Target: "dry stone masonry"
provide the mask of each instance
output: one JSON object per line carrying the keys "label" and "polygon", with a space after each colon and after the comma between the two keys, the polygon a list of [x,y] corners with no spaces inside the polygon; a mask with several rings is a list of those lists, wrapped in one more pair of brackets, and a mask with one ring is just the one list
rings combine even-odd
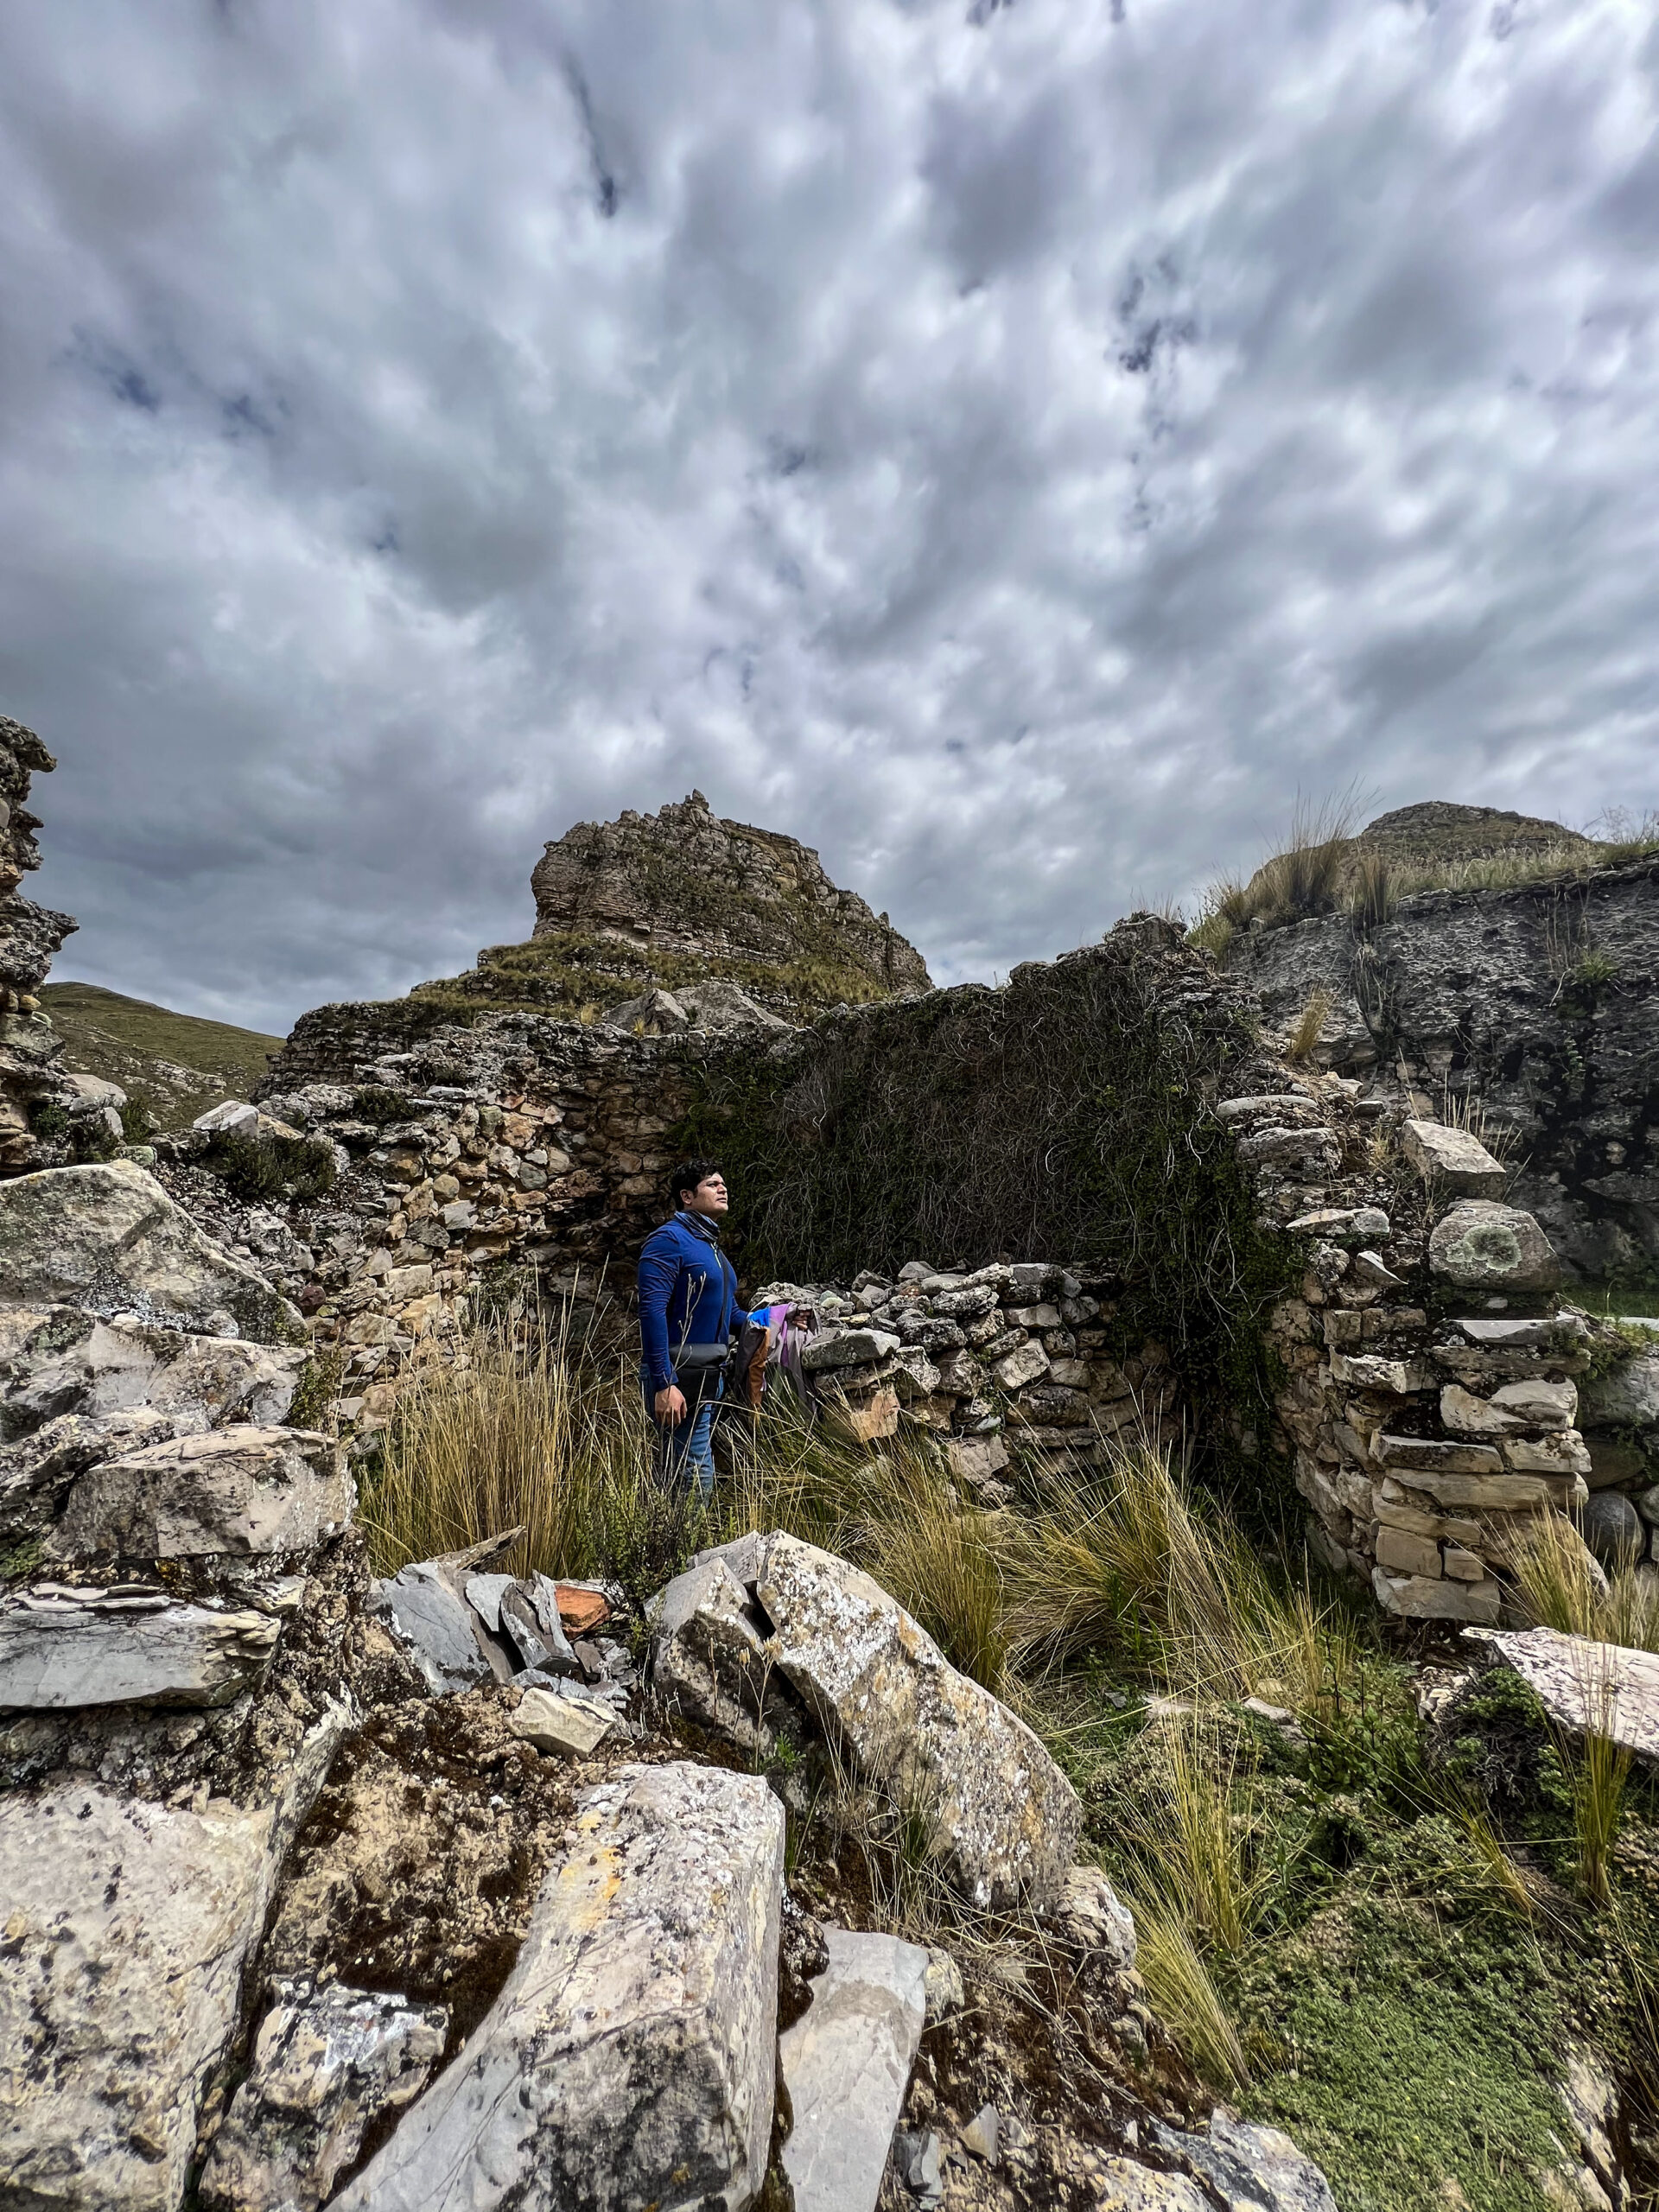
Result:
{"label": "dry stone masonry", "polygon": [[1447,1102],[1478,1104],[1515,1166],[1510,1196],[1535,1215],[1567,1267],[1592,1279],[1652,1272],[1659,1260],[1659,1027],[1654,995],[1659,970],[1659,862],[1650,859],[1505,888],[1415,893],[1399,899],[1389,919],[1364,927],[1341,912],[1242,933],[1229,950],[1229,966],[1259,999],[1270,1034],[1288,1038],[1316,996],[1329,1003],[1316,1052],[1320,1062],[1414,1111],[1444,1116]]}

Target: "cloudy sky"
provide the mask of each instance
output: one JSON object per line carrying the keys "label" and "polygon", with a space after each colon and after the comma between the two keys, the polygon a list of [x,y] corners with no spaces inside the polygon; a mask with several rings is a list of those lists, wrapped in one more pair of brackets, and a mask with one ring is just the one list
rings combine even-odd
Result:
{"label": "cloudy sky", "polygon": [[276,1030],[322,999],[392,994],[529,931],[531,865],[569,824],[704,791],[719,811],[797,834],[904,928],[943,981],[1003,972],[1260,855],[1296,797],[1359,784],[1382,808],[1439,795],[1587,820],[1609,804],[1659,804],[1659,31],[1639,0],[9,0],[0,20],[0,708],[37,728],[62,764],[37,790],[48,861],[33,891],[81,918],[57,971]]}

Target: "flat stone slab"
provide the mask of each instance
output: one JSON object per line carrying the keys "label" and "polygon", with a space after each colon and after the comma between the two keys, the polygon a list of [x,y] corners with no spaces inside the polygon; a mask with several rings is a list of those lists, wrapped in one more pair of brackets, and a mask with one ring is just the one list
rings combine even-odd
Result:
{"label": "flat stone slab", "polygon": [[195,2148],[200,2096],[238,2024],[243,1967],[262,1930],[281,1862],[321,1787],[349,1714],[334,1707],[299,1748],[282,1802],[246,1810],[214,1801],[201,1813],[116,1797],[87,1784],[0,1795],[0,1895],[6,1958],[0,1977],[0,2203],[80,2212],[178,2212]]}
{"label": "flat stone slab", "polygon": [[131,1161],[43,1170],[0,1183],[0,1305],[71,1304],[106,1317],[121,1312],[213,1335],[239,1335],[263,1343],[300,1343],[306,1337],[302,1317],[257,1270],[233,1258],[204,1234],[151,1175]]}
{"label": "flat stone slab", "polygon": [[475,1626],[476,1612],[454,1589],[436,1562],[423,1561],[406,1566],[395,1576],[372,1585],[366,1610],[383,1618],[409,1653],[433,1694],[446,1694],[496,1679]]}
{"label": "flat stone slab", "polygon": [[308,1552],[346,1527],[355,1503],[355,1488],[332,1440],[320,1433],[283,1427],[237,1427],[180,1436],[105,1460],[78,1479],[48,1543],[50,1555],[61,1559],[111,1556],[141,1559]]}
{"label": "flat stone slab", "polygon": [[926,2017],[927,1951],[897,1938],[825,1927],[829,1966],[811,1984],[811,2005],[779,2039],[779,2055],[795,2124],[781,2153],[798,2212],[873,2212]]}
{"label": "flat stone slab", "polygon": [[772,2118],[784,1835],[784,1808],[760,1778],[679,1763],[625,1766],[580,1799],[567,1857],[545,1877],[517,1964],[502,1993],[468,2043],[334,2204],[334,2212],[563,2212],[576,2203],[602,2212],[655,2204],[658,2212],[746,2212],[764,2183]]}
{"label": "flat stone slab", "polygon": [[0,1710],[59,1710],[132,1702],[167,1707],[209,1707],[228,1703],[264,1674],[276,1649],[281,1622],[257,1611],[219,1611],[202,1606],[119,1601],[103,1606],[66,1599],[37,1602],[15,1599],[0,1611]]}
{"label": "flat stone slab", "polygon": [[1521,1676],[1535,1692],[1551,1720],[1573,1735],[1599,1735],[1646,1761],[1659,1761],[1659,1655],[1589,1641],[1541,1627],[1522,1631],[1470,1628],[1464,1634]]}
{"label": "flat stone slab", "polygon": [[858,1771],[909,1804],[929,1823],[941,1869],[981,1909],[1004,1909],[1023,1895],[1040,1910],[1057,1903],[1075,1853],[1082,1815],[1074,1789],[1035,1735],[986,1689],[954,1669],[920,1625],[874,1579],[833,1554],[779,1532],[769,1539],[756,1592],[773,1629],[765,1649],[836,1743],[850,1751]]}

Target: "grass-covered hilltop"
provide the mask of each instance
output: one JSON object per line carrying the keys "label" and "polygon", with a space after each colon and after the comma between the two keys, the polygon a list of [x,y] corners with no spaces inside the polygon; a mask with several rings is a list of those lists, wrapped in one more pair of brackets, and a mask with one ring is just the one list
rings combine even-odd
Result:
{"label": "grass-covered hilltop", "polygon": [[[1659,1332],[1639,1286],[1652,1230],[1655,858],[1641,838],[1566,853],[1553,825],[1437,804],[1382,818],[1357,841],[1306,823],[1225,944],[1149,912],[1001,984],[931,990],[918,954],[791,840],[716,819],[698,798],[567,834],[537,868],[537,934],[404,999],[316,1008],[283,1044],[42,976],[70,918],[0,905],[0,2202],[44,2212],[1639,2212],[1659,2204]],[[712,1495],[659,1478],[641,1388],[632,1268],[688,1153],[719,1160],[734,1200],[723,1237],[759,1326],[719,1402]],[[51,756],[22,731],[8,740],[12,814]]]}

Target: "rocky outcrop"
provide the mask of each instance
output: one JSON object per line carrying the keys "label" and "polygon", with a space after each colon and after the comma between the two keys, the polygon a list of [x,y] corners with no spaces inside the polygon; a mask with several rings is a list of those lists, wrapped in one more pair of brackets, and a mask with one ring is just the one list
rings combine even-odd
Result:
{"label": "rocky outcrop", "polygon": [[62,941],[77,926],[71,917],[34,905],[16,892],[24,873],[39,868],[40,855],[34,833],[41,824],[25,805],[33,776],[54,771],[56,761],[35,734],[13,720],[0,716],[0,1176],[38,1163],[41,1117],[55,1116],[56,1124],[67,1128],[76,1100],[55,1065],[63,1047],[35,995]]}
{"label": "rocky outcrop", "polygon": [[1229,950],[1230,969],[1258,996],[1270,1034],[1288,1037],[1312,1004],[1326,1007],[1315,1052],[1319,1062],[1428,1116],[1446,1117],[1447,1099],[1478,1104],[1511,1171],[1510,1196],[1537,1217],[1567,1268],[1594,1279],[1653,1268],[1659,1251],[1659,859],[1500,888],[1425,892],[1400,897],[1386,920],[1358,924],[1346,912],[1240,933]]}
{"label": "rocky outcrop", "polygon": [[857,894],[835,887],[813,851],[785,836],[716,817],[701,792],[649,817],[627,810],[614,823],[579,824],[546,849],[531,877],[537,916],[529,944],[487,948],[475,969],[449,982],[421,987],[416,997],[476,1000],[594,1013],[662,988],[671,993],[719,980],[741,990],[775,1015],[794,1018],[841,1002],[854,1003],[928,988],[927,968],[912,946]]}
{"label": "rocky outcrop", "polygon": [[149,1173],[130,1160],[48,1170],[0,1183],[0,1306],[74,1306],[100,1318],[122,1313],[213,1335],[242,1336],[266,1344],[290,1343],[303,1334],[301,1316],[255,1269],[233,1259],[201,1231]]}
{"label": "rocky outcrop", "polygon": [[246,1809],[223,1802],[177,1808],[119,1796],[79,1780],[49,1790],[0,1794],[0,1893],[6,1897],[7,1964],[0,1994],[0,2200],[32,2206],[176,2212],[194,2152],[202,2091],[238,2025],[243,1966],[263,1927],[278,1869],[321,1783],[341,1729],[336,1714],[315,1732],[292,1767],[281,1800]]}

